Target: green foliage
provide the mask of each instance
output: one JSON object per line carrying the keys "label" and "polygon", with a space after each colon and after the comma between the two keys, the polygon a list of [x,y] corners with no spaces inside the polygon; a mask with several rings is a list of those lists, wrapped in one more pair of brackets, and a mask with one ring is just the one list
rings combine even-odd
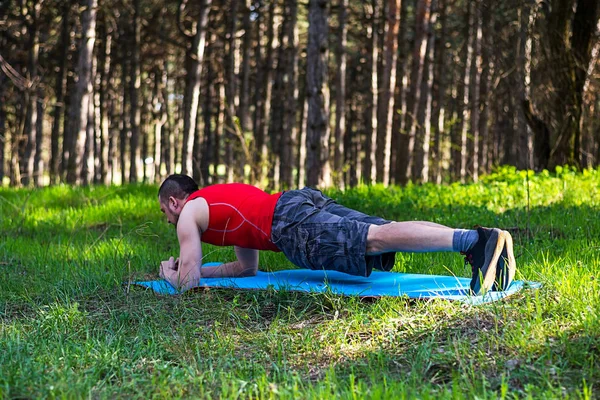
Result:
{"label": "green foliage", "polygon": [[[331,295],[265,291],[204,290],[168,298],[121,284],[131,279],[156,278],[159,261],[177,253],[176,235],[158,209],[155,186],[73,188],[64,186],[32,190],[0,188],[0,397],[13,398],[149,398],[394,398],[594,398],[600,378],[600,289],[598,285],[600,236],[600,171],[563,169],[537,174],[504,167],[482,178],[480,184],[429,185],[400,187],[364,186],[345,191],[332,189],[326,193],[347,206],[390,219],[432,221],[455,227],[471,227],[476,224],[499,226],[512,232],[516,245],[519,279],[542,281],[542,290],[526,291],[500,303],[476,307],[441,301],[424,302],[393,298],[368,301]],[[395,270],[423,273],[469,275],[460,257],[451,253],[398,254]],[[205,261],[229,261],[235,257],[230,249],[204,246]],[[281,254],[261,253],[262,269],[291,268]]]}

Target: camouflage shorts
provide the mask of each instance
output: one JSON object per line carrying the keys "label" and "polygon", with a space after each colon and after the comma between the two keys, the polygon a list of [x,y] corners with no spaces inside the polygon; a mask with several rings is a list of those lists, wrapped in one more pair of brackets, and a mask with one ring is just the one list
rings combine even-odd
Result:
{"label": "camouflage shorts", "polygon": [[285,255],[289,260],[299,267],[317,270],[335,270],[354,275],[368,277],[374,268],[388,271],[393,268],[395,260],[395,252],[374,256],[366,255],[367,234],[370,224],[381,225],[392,222],[381,218],[367,215],[340,205],[317,190],[306,188],[283,193],[275,208],[272,227],[272,241]]}

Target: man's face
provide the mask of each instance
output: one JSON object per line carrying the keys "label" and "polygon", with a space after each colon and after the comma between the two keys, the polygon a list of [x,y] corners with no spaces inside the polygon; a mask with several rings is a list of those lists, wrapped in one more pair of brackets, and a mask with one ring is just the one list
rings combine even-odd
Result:
{"label": "man's face", "polygon": [[180,212],[178,206],[178,202],[174,197],[169,197],[168,201],[160,201],[159,199],[161,212],[165,214],[167,218],[168,223],[172,224],[176,226],[179,218]]}

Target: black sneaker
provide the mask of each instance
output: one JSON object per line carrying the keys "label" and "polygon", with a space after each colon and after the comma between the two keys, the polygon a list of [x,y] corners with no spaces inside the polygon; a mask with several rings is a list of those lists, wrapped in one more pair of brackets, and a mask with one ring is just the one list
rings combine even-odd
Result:
{"label": "black sneaker", "polygon": [[[506,261],[509,257],[508,249],[506,252],[506,257],[502,257],[502,253],[505,248],[506,236],[507,232],[494,228],[483,228],[479,227],[477,230],[479,238],[476,244],[470,250],[461,253],[465,255],[465,263],[471,264],[472,270],[472,278],[470,284],[472,294],[477,295],[482,295],[489,291],[494,289],[497,271],[503,278],[505,269]],[[511,245],[510,252],[512,255],[512,238],[510,243]]]}

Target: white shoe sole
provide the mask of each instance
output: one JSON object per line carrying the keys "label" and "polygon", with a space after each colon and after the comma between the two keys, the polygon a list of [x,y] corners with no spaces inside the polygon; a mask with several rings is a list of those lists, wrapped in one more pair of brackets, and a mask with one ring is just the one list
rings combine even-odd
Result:
{"label": "white shoe sole", "polygon": [[488,256],[486,258],[483,266],[481,269],[481,285],[477,294],[482,295],[491,290],[494,284],[496,277],[496,272],[498,267],[498,263],[505,263],[501,256],[506,240],[506,236],[505,232],[498,229],[497,232],[498,237],[496,241],[495,245],[489,241],[487,242],[485,251]]}
{"label": "white shoe sole", "polygon": [[511,284],[514,279],[516,272],[516,263],[514,255],[513,240],[511,234],[507,231],[503,231],[505,238],[505,245],[506,255],[502,253],[502,257],[504,257],[505,267],[507,270],[507,278],[505,282],[497,282],[500,286],[500,290],[505,290],[509,288]]}

